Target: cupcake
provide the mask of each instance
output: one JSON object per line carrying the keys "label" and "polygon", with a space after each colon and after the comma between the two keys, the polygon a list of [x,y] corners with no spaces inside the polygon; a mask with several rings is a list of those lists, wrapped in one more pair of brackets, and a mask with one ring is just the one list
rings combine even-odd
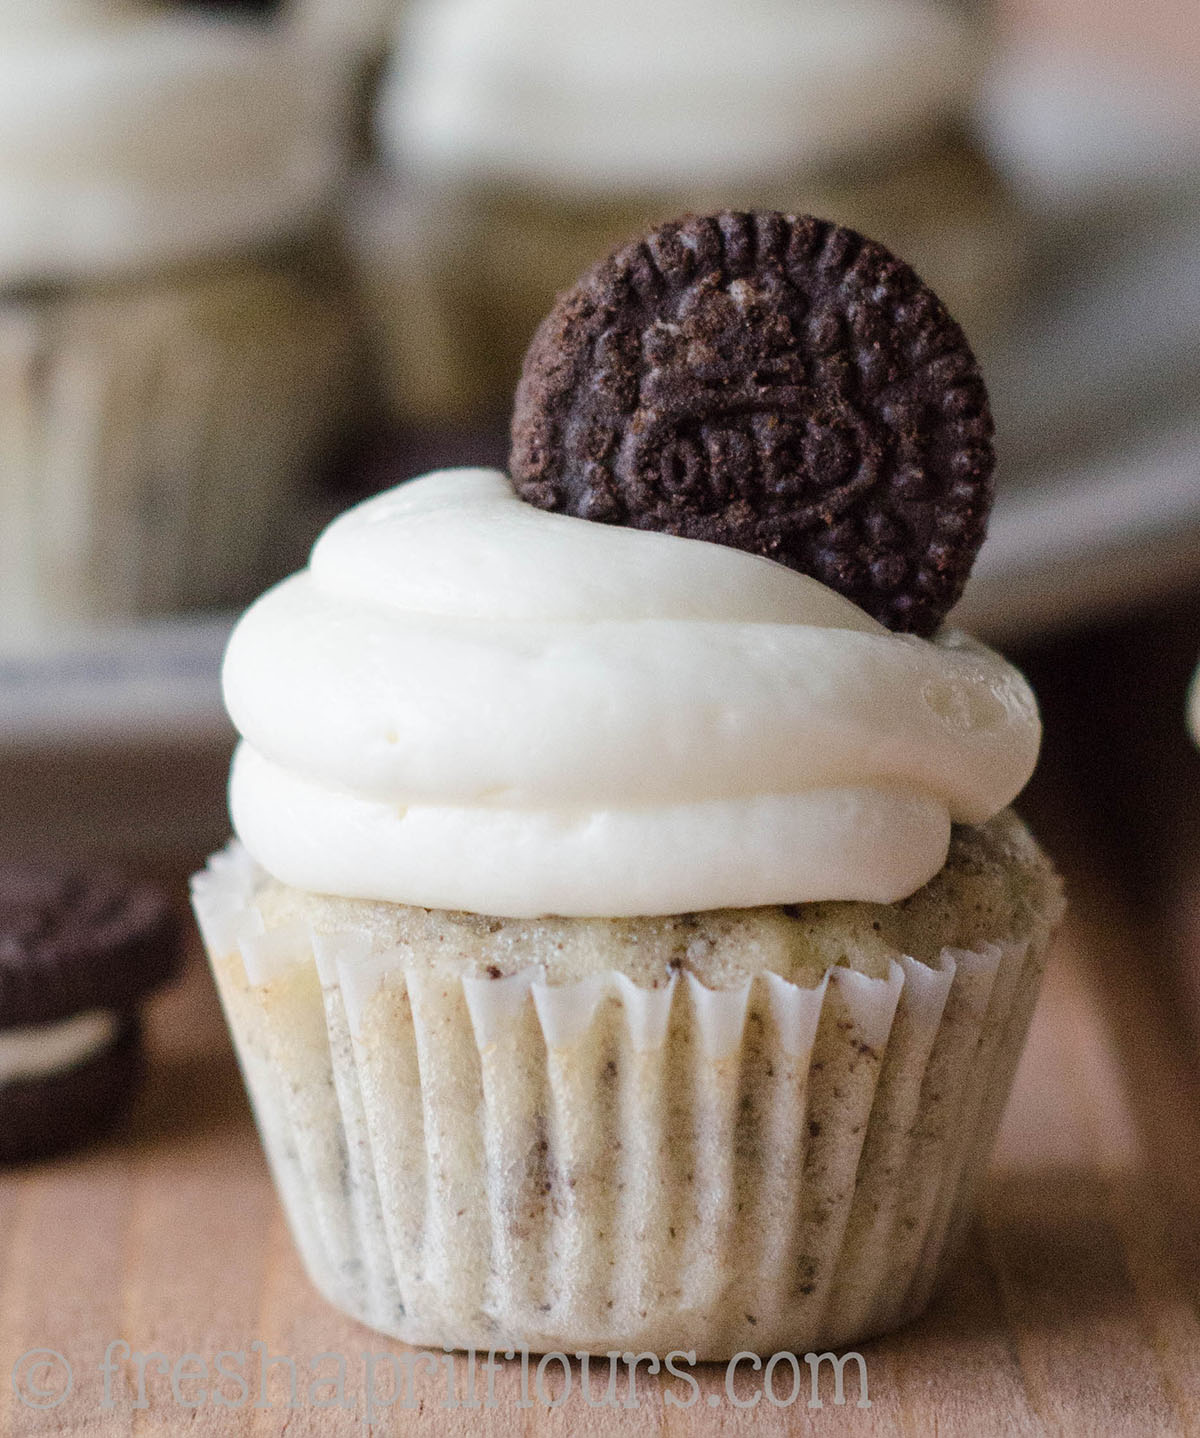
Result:
{"label": "cupcake", "polygon": [[93,0],[42,6],[28,1],[0,12],[0,462],[4,468],[0,626],[5,632],[81,618],[110,618],[242,599],[281,570],[252,567],[276,539],[286,506],[345,419],[355,363],[349,304],[311,245],[343,163],[338,104],[321,66],[266,23]]}
{"label": "cupcake", "polygon": [[511,471],[442,470],[348,510],[316,543],[308,568],[262,597],[237,625],[225,660],[225,699],[242,736],[230,786],[236,841],[194,880],[194,903],[279,1191],[311,1279],[333,1303],[377,1329],[417,1344],[586,1352],[684,1350],[702,1358],[837,1346],[886,1330],[920,1311],[954,1251],[982,1177],[1063,901],[1053,868],[1009,806],[1035,764],[1041,729],[1028,685],[1000,656],[944,624],[984,533],[993,469],[986,395],[963,333],[907,266],[849,230],[778,214],[726,214],[671,223],[619,250],[559,299],[528,352],[514,416]]}
{"label": "cupcake", "polygon": [[[469,381],[493,396],[509,392],[533,328],[553,297],[602,251],[643,226],[688,208],[775,206],[824,214],[876,235],[907,256],[949,302],[974,339],[1003,313],[1019,250],[1017,212],[969,132],[969,113],[987,48],[982,33],[967,17],[931,0],[757,0],[752,6],[609,3],[568,11],[543,0],[436,0],[413,6],[378,106],[380,139],[423,235],[445,328],[463,333],[467,378],[446,391],[445,405],[461,404]],[[401,244],[392,261],[402,271],[413,252]]]}

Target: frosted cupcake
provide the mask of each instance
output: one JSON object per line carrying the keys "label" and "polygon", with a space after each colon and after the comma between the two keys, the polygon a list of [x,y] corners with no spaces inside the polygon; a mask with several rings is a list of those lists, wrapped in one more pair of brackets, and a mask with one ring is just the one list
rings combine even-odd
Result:
{"label": "frosted cupcake", "polygon": [[326,209],[343,163],[341,124],[329,70],[267,23],[160,11],[149,4],[11,0],[0,9],[0,461],[4,472],[0,630],[239,600],[271,574],[253,567],[279,529],[280,517],[346,415],[354,353],[347,302],[310,254],[310,240]]}
{"label": "frosted cupcake", "polygon": [[[765,0],[647,5],[625,0],[569,8],[537,0],[432,0],[409,11],[380,103],[380,145],[401,178],[392,183],[392,210],[410,215],[396,233],[392,267],[403,274],[414,259],[408,231],[421,224],[445,329],[465,333],[466,376],[445,392],[446,410],[509,392],[532,329],[555,295],[605,249],[652,222],[689,208],[775,206],[824,214],[878,236],[907,257],[947,299],[973,337],[1000,316],[1015,267],[1019,226],[1014,208],[966,130],[986,44],[967,17],[931,0]],[[377,321],[411,333],[407,312],[380,290]],[[363,274],[368,286],[387,272],[378,262]]]}
{"label": "frosted cupcake", "polygon": [[982,1177],[1062,902],[1053,869],[1008,806],[1033,770],[1040,734],[1035,701],[1020,675],[999,656],[942,624],[982,536],[992,473],[986,398],[961,332],[908,268],[857,236],[814,221],[728,214],[670,225],[618,252],[561,299],[530,349],[514,418],[513,476],[480,470],[433,473],[349,511],[319,539],[307,569],[263,597],[238,624],[225,663],[225,696],[242,736],[230,787],[237,841],[194,880],[194,901],[276,1180],[309,1273],[331,1302],[411,1343],[569,1351],[692,1349],[699,1356],[843,1345],[919,1312],[953,1250]]}

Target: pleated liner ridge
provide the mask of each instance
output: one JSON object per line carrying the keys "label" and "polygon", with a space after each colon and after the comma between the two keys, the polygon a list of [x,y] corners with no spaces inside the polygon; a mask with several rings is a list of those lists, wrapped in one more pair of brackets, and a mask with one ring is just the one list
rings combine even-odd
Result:
{"label": "pleated liner ridge", "polygon": [[965,1222],[1003,1109],[1041,977],[1044,955],[1026,943],[998,942],[970,952],[945,950],[932,966],[898,954],[882,980],[834,967],[811,989],[766,972],[737,989],[710,991],[687,972],[649,990],[614,972],[552,987],[536,969],[495,980],[441,971],[399,948],[379,955],[361,934],[316,935],[298,926],[265,932],[253,906],[254,863],[234,845],[194,880],[194,901],[277,1186],[310,1277],[330,1301],[374,1328],[416,1344],[597,1352],[695,1350],[700,1358],[841,1346],[893,1327],[924,1307]]}

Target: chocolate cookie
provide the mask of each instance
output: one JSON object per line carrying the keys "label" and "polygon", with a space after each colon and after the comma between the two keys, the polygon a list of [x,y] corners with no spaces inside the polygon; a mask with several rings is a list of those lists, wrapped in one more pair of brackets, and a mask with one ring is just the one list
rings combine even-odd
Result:
{"label": "chocolate cookie", "polygon": [[173,0],[177,4],[184,8],[220,11],[245,11],[266,14],[272,14],[280,8],[282,0]]}
{"label": "chocolate cookie", "polygon": [[730,545],[785,563],[832,586],[893,629],[930,635],[958,598],[983,538],[992,497],[992,424],[985,388],[965,336],[938,299],[906,264],[854,232],[814,218],[729,212],[668,223],[614,253],[558,299],[527,352],[513,417],[511,473],[521,497],[543,508]]}
{"label": "chocolate cookie", "polygon": [[[126,1109],[144,1075],[145,1058],[137,1016],[123,1015],[109,1040],[79,1061],[32,1077],[0,1078],[0,1163],[12,1163],[45,1157],[78,1146],[103,1133]],[[0,1056],[4,1052],[5,1031],[0,1029]]]}
{"label": "chocolate cookie", "polygon": [[47,1154],[88,1137],[125,1105],[144,1066],[135,1007],[145,994],[175,975],[180,954],[178,925],[163,894],[152,885],[128,881],[114,869],[57,864],[0,863],[0,1162]]}

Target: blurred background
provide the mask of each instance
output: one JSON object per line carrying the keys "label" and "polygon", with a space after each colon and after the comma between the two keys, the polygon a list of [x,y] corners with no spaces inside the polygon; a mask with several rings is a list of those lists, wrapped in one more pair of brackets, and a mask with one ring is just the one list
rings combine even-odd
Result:
{"label": "blurred background", "polygon": [[647,223],[690,208],[730,205],[808,211],[855,225],[899,250],[945,298],[979,352],[993,395],[1001,460],[995,522],[958,618],[1025,664],[1044,702],[1049,740],[1029,804],[1170,925],[1200,1015],[1200,762],[1184,730],[1184,689],[1200,653],[1200,27],[1193,0],[736,0],[405,0],[286,0],[203,5],[142,0],[7,0],[0,44],[0,793],[4,852],[111,851],[140,863],[189,865],[225,838],[224,775],[233,738],[218,703],[219,656],[236,607],[295,566],[332,513],[370,492],[442,463],[505,462],[507,405],[526,341],[556,291],[611,245]]}

